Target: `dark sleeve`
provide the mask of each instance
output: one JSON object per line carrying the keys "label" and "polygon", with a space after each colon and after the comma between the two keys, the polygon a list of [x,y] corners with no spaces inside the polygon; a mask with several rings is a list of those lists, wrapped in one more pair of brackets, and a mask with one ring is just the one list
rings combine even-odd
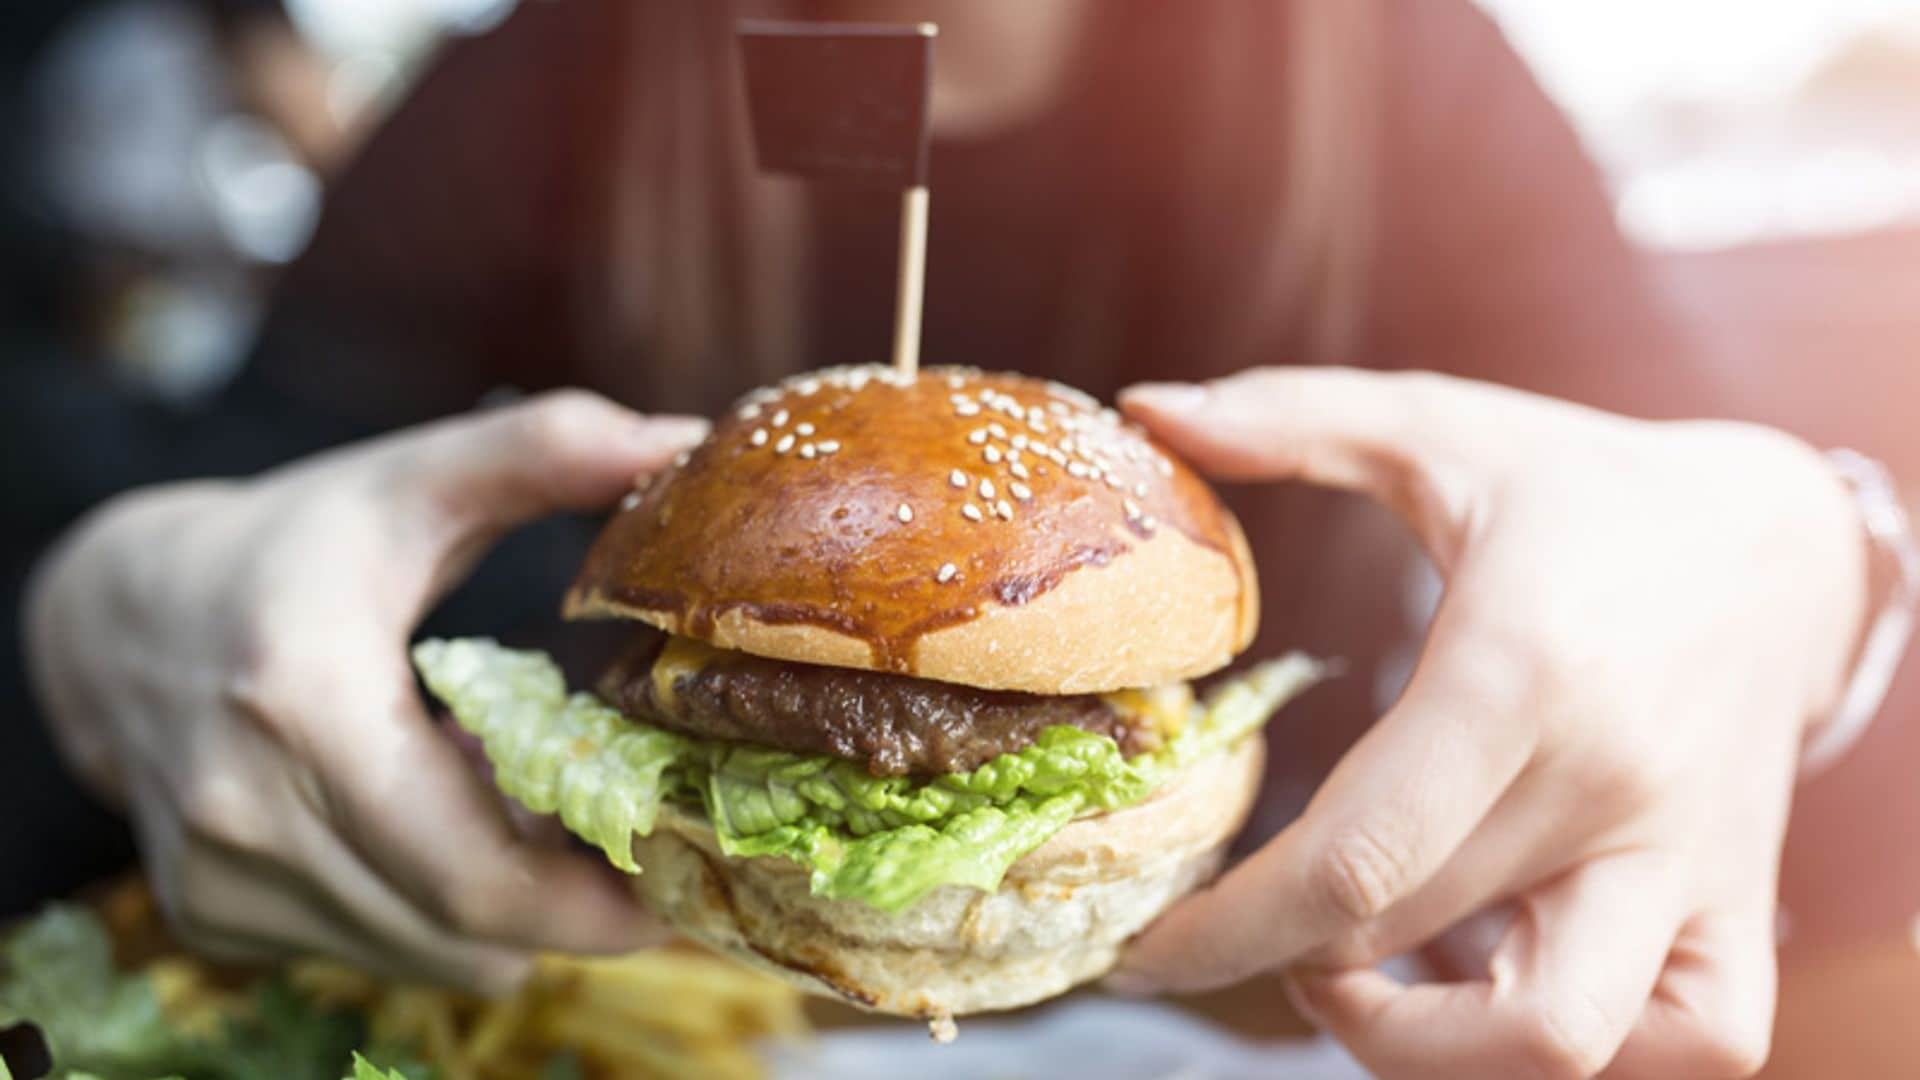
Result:
{"label": "dark sleeve", "polygon": [[1553,105],[1489,17],[1464,0],[1413,0],[1387,5],[1377,202],[1365,351],[1382,365],[1438,369],[1483,378],[1642,415],[1711,411],[1715,397],[1675,315],[1662,297],[1649,260],[1621,236],[1601,177],[1564,115]]}
{"label": "dark sleeve", "polygon": [[454,40],[343,170],[331,189],[313,242],[279,285],[255,360],[259,375],[300,396],[387,426],[468,407],[486,390],[506,383],[529,391],[564,382],[571,348],[574,288],[605,200],[598,197],[616,92],[610,85],[616,54],[618,0],[572,0],[521,5],[504,24],[482,35]]}

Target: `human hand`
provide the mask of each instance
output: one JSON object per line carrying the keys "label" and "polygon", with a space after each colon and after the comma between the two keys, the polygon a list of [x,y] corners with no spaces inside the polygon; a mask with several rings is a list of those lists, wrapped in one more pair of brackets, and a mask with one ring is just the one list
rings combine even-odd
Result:
{"label": "human hand", "polygon": [[592,395],[563,391],[479,416],[450,419],[309,459],[247,481],[184,483],[131,493],[94,512],[39,568],[30,601],[29,650],[35,681],[58,740],[81,774],[128,804],[156,893],[174,929],[193,947],[231,959],[269,959],[296,953],[328,953],[385,974],[499,991],[522,977],[530,950],[613,951],[644,943],[652,925],[598,858],[530,845],[512,831],[494,792],[423,711],[405,649],[415,623],[505,530],[556,510],[603,507],[706,430],[702,420],[639,416]]}
{"label": "human hand", "polygon": [[[1865,562],[1860,525],[1845,489],[1816,453],[1780,433],[1736,423],[1648,423],[1448,376],[1331,369],[1255,370],[1205,386],[1143,385],[1122,396],[1125,409],[1206,472],[1237,481],[1295,479],[1359,492],[1391,506],[1413,530],[1448,582],[1419,663],[1401,698],[1342,759],[1298,820],[1213,886],[1179,904],[1137,942],[1116,982],[1122,989],[1200,989],[1288,965],[1297,1003],[1373,1071],[1393,1077],[1748,1075],[1765,1060],[1773,1015],[1775,882],[1799,749],[1809,725],[1835,703],[1861,614]],[[1469,915],[1510,899],[1517,910],[1480,981],[1404,986],[1367,966],[1425,942]]]}

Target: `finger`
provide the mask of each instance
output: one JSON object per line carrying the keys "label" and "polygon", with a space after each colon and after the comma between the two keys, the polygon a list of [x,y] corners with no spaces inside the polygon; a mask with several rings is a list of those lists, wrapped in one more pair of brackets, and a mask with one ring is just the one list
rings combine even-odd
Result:
{"label": "finger", "polygon": [[524,951],[459,939],[437,928],[371,875],[365,865],[309,814],[282,801],[286,792],[270,792],[265,809],[277,818],[276,843],[256,854],[196,830],[174,811],[158,784],[142,781],[137,787],[136,832],[159,904],[179,941],[197,953],[234,963],[267,964],[301,956],[326,955],[374,973],[408,981],[425,981],[490,993],[509,991],[526,975],[531,959]]}
{"label": "finger", "polygon": [[[411,983],[426,982],[489,994],[506,993],[523,981],[533,961],[526,950],[461,939],[437,930],[391,895],[376,907],[361,902],[347,906],[314,888],[315,883],[276,864],[210,845],[194,844],[181,871],[190,875],[194,897],[188,918],[181,921],[182,941],[204,955],[233,962],[268,963],[306,956],[328,956],[379,976]],[[367,870],[343,858],[329,860],[332,873],[322,884],[347,898],[375,895]]]}
{"label": "finger", "polygon": [[1364,494],[1393,508],[1416,529],[1423,543],[1436,554],[1453,549],[1452,534],[1470,519],[1473,501],[1498,459],[1486,448],[1491,430],[1511,436],[1514,426],[1529,414],[1555,408],[1545,401],[1510,390],[1424,373],[1378,373],[1343,367],[1256,369],[1205,384],[1140,384],[1121,393],[1121,407],[1202,470],[1230,480],[1300,480]]}
{"label": "finger", "polygon": [[583,510],[605,506],[630,488],[636,476],[656,471],[704,437],[709,425],[702,419],[674,416],[644,416],[582,390],[546,393],[518,405],[444,421],[398,439],[384,449],[392,489],[404,505],[425,507],[453,529],[449,542],[497,532],[558,510]]}
{"label": "finger", "polygon": [[391,658],[363,659],[356,669],[367,673],[347,691],[313,704],[339,723],[354,723],[355,737],[329,740],[322,747],[321,781],[337,828],[367,863],[439,925],[478,939],[524,947],[598,953],[627,951],[659,939],[658,925],[641,909],[624,877],[596,857],[521,840],[499,807],[496,790],[468,765],[459,748],[434,727],[421,708],[396,646]]}
{"label": "finger", "polygon": [[[1178,903],[1135,944],[1126,961],[1120,985],[1190,990],[1217,986],[1302,958],[1311,950],[1366,927],[1426,884],[1465,841],[1522,770],[1535,748],[1531,728],[1512,719],[1523,715],[1525,688],[1495,650],[1482,646],[1444,605],[1426,651],[1403,697],[1341,760],[1298,820],[1214,885]],[[1480,882],[1482,900],[1506,883]]]}
{"label": "finger", "polygon": [[1596,845],[1618,843],[1617,838],[1602,838],[1599,833],[1614,826],[1612,817],[1590,821],[1594,804],[1561,769],[1532,767],[1525,769],[1447,862],[1423,887],[1376,919],[1335,940],[1305,958],[1310,965],[1333,967],[1367,966],[1427,944],[1434,945],[1444,957],[1472,960],[1454,970],[1479,971],[1507,926],[1508,917],[1482,918],[1511,898],[1565,872]]}
{"label": "finger", "polygon": [[1635,1025],[1660,972],[1683,916],[1675,870],[1663,856],[1631,852],[1585,864],[1528,897],[1491,964],[1487,981],[1403,986],[1371,970],[1296,976],[1296,992],[1309,1015],[1374,1072],[1387,1077],[1593,1076],[1606,1067]]}
{"label": "finger", "polygon": [[1765,1064],[1770,1048],[1777,989],[1777,956],[1771,911],[1757,911],[1749,915],[1711,914],[1700,916],[1683,929],[1651,1001],[1607,1075],[1630,1080],[1679,1076],[1706,1078],[1751,1076]]}

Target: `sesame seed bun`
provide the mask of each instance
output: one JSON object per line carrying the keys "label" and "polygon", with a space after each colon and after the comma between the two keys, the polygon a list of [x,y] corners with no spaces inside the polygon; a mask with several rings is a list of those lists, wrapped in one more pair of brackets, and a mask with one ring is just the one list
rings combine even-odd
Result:
{"label": "sesame seed bun", "polygon": [[669,806],[653,834],[635,840],[635,856],[647,869],[634,883],[645,902],[694,939],[816,994],[835,996],[865,1010],[926,1019],[939,1031],[955,1016],[1014,1008],[1054,996],[1112,971],[1126,942],[1179,898],[1212,876],[1257,791],[1263,757],[1262,740],[1249,737],[1231,752],[1213,755],[1178,774],[1170,784],[1144,803],[1073,823],[1012,866],[999,890],[990,893],[954,884],[937,889],[896,917],[856,903],[812,896],[805,868],[778,858],[725,858],[703,815]]}
{"label": "sesame seed bun", "polygon": [[628,499],[599,538],[565,601],[569,618],[628,618],[727,648],[779,659],[896,672],[981,687],[1058,694],[1107,691],[1193,678],[1222,666],[1253,637],[1258,608],[1253,567],[1240,527],[1206,483],[1164,448],[1083,393],[1055,383],[959,368],[931,368],[905,378],[886,368],[862,367],[813,372],[747,395],[688,457]]}

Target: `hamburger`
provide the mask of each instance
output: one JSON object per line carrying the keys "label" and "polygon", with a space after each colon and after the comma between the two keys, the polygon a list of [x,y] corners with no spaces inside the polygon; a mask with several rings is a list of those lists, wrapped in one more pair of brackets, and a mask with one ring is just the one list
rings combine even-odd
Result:
{"label": "hamburger", "polygon": [[414,657],[426,684],[483,744],[501,789],[536,812],[551,813],[635,878],[642,899],[686,935],[803,986],[878,1012],[921,1018],[950,1036],[953,1016],[1030,1004],[1107,973],[1130,937],[1212,874],[1247,812],[1261,774],[1263,722],[1320,671],[1298,654],[1256,666],[1198,697],[1191,681],[1222,669],[1253,639],[1258,607],[1253,564],[1240,526],[1206,483],[1162,446],[1084,393],[1056,383],[969,369],[848,367],[809,373],[748,394],[666,472],[640,480],[600,534],[563,603],[566,617],[630,622],[634,641],[592,692],[570,692],[550,659],[477,639],[421,642]]}

